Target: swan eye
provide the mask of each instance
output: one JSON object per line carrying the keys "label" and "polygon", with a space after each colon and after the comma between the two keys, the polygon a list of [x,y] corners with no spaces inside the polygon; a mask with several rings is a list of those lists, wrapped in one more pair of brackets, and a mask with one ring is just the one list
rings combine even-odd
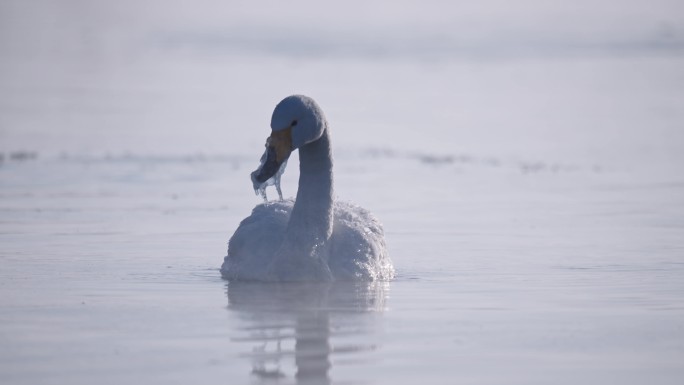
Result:
{"label": "swan eye", "polygon": [[293,120],[291,124],[291,126],[296,126],[298,122],[296,121],[298,120]]}

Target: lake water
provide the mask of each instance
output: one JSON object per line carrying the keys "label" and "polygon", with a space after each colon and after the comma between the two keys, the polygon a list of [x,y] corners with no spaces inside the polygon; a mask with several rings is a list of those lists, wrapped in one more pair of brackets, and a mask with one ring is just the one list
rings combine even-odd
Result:
{"label": "lake water", "polygon": [[[673,1],[556,3],[486,1],[473,4],[424,1],[419,3],[347,2],[342,5],[268,2],[269,8],[245,2],[148,2],[3,2],[0,6],[0,371],[2,384],[226,383],[231,384],[549,384],[681,384],[684,374],[684,41],[683,6]],[[331,123],[337,195],[370,209],[383,223],[398,277],[393,282],[316,284],[226,283],[218,274],[228,240],[239,223],[261,199],[254,195],[248,174],[257,167],[275,103],[291,93],[305,93],[317,99]],[[284,196],[295,196],[298,176],[296,152],[282,180]]]}

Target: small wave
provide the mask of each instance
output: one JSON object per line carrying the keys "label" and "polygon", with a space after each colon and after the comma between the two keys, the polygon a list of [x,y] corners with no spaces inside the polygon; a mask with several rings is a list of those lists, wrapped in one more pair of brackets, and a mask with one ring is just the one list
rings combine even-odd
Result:
{"label": "small wave", "polygon": [[543,173],[558,173],[584,171],[599,173],[604,169],[598,165],[585,165],[566,163],[554,161],[532,160],[506,160],[492,156],[479,156],[465,153],[457,154],[447,154],[431,153],[411,151],[400,151],[388,148],[368,148],[360,152],[361,156],[372,158],[401,159],[405,159],[415,161],[425,165],[438,167],[447,166],[474,166],[494,168],[502,168],[515,169],[524,174]]}
{"label": "small wave", "polygon": [[6,154],[4,153],[0,153],[0,164],[6,162],[23,162],[36,160],[38,157],[38,153],[31,151],[11,151]]}
{"label": "small wave", "polygon": [[246,161],[254,163],[254,159],[245,155],[206,154],[202,153],[190,154],[169,154],[163,155],[143,154],[125,153],[123,154],[87,155],[81,155],[63,154],[59,156],[59,160],[67,162],[80,163],[238,163]]}
{"label": "small wave", "polygon": [[450,59],[473,60],[498,60],[537,57],[561,57],[647,55],[681,55],[684,51],[684,41],[673,33],[664,33],[656,28],[641,35],[619,39],[606,36],[590,40],[574,37],[540,39],[523,33],[491,36],[487,38],[464,40],[462,36],[438,35],[425,31],[414,31],[410,35],[395,31],[390,33],[358,36],[319,30],[315,35],[300,29],[277,30],[265,28],[242,27],[230,29],[169,31],[156,34],[148,41],[152,48],[168,52],[184,52],[235,55],[257,55],[302,58],[325,58],[346,57],[373,60],[383,59],[402,60],[446,60]]}
{"label": "small wave", "polygon": [[[550,160],[516,159],[505,159],[501,157],[486,155],[478,155],[466,153],[442,153],[406,150],[400,150],[387,147],[376,147],[360,148],[344,148],[335,153],[335,157],[339,159],[360,158],[380,160],[406,160],[430,167],[477,167],[516,170],[523,174],[584,172],[599,173],[605,171],[602,166],[594,164],[569,163]],[[203,153],[181,154],[142,154],[125,152],[120,154],[113,154],[91,155],[63,153],[55,159],[41,158],[61,162],[79,164],[182,164],[229,164],[232,169],[239,169],[246,165],[254,165],[258,159],[252,154],[219,154]],[[0,163],[9,161],[18,162],[34,161],[38,159],[38,154],[33,152],[13,152],[8,154],[0,154]]]}

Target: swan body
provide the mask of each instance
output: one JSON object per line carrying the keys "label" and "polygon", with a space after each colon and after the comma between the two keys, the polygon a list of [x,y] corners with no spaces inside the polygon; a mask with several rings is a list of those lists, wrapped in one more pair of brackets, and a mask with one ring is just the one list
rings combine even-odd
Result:
{"label": "swan body", "polygon": [[272,133],[267,142],[266,159],[251,176],[255,186],[265,183],[276,174],[294,149],[299,149],[300,167],[299,186],[296,199],[266,202],[255,207],[251,215],[242,221],[229,242],[227,255],[221,268],[222,277],[232,280],[280,281],[385,280],[393,278],[394,270],[386,249],[382,225],[370,212],[356,205],[334,199],[332,160],[328,125],[321,109],[311,98],[294,94],[280,102],[274,110],[271,125]]}

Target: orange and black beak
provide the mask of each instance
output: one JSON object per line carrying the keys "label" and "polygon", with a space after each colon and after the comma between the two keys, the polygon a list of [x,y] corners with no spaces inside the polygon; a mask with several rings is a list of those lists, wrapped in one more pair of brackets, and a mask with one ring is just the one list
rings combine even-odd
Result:
{"label": "orange and black beak", "polygon": [[277,173],[284,161],[288,159],[292,151],[292,136],[291,138],[292,126],[285,129],[276,131],[274,130],[271,135],[267,140],[266,145],[266,159],[261,167],[252,174],[252,179],[257,181],[259,183],[263,183],[272,177]]}

